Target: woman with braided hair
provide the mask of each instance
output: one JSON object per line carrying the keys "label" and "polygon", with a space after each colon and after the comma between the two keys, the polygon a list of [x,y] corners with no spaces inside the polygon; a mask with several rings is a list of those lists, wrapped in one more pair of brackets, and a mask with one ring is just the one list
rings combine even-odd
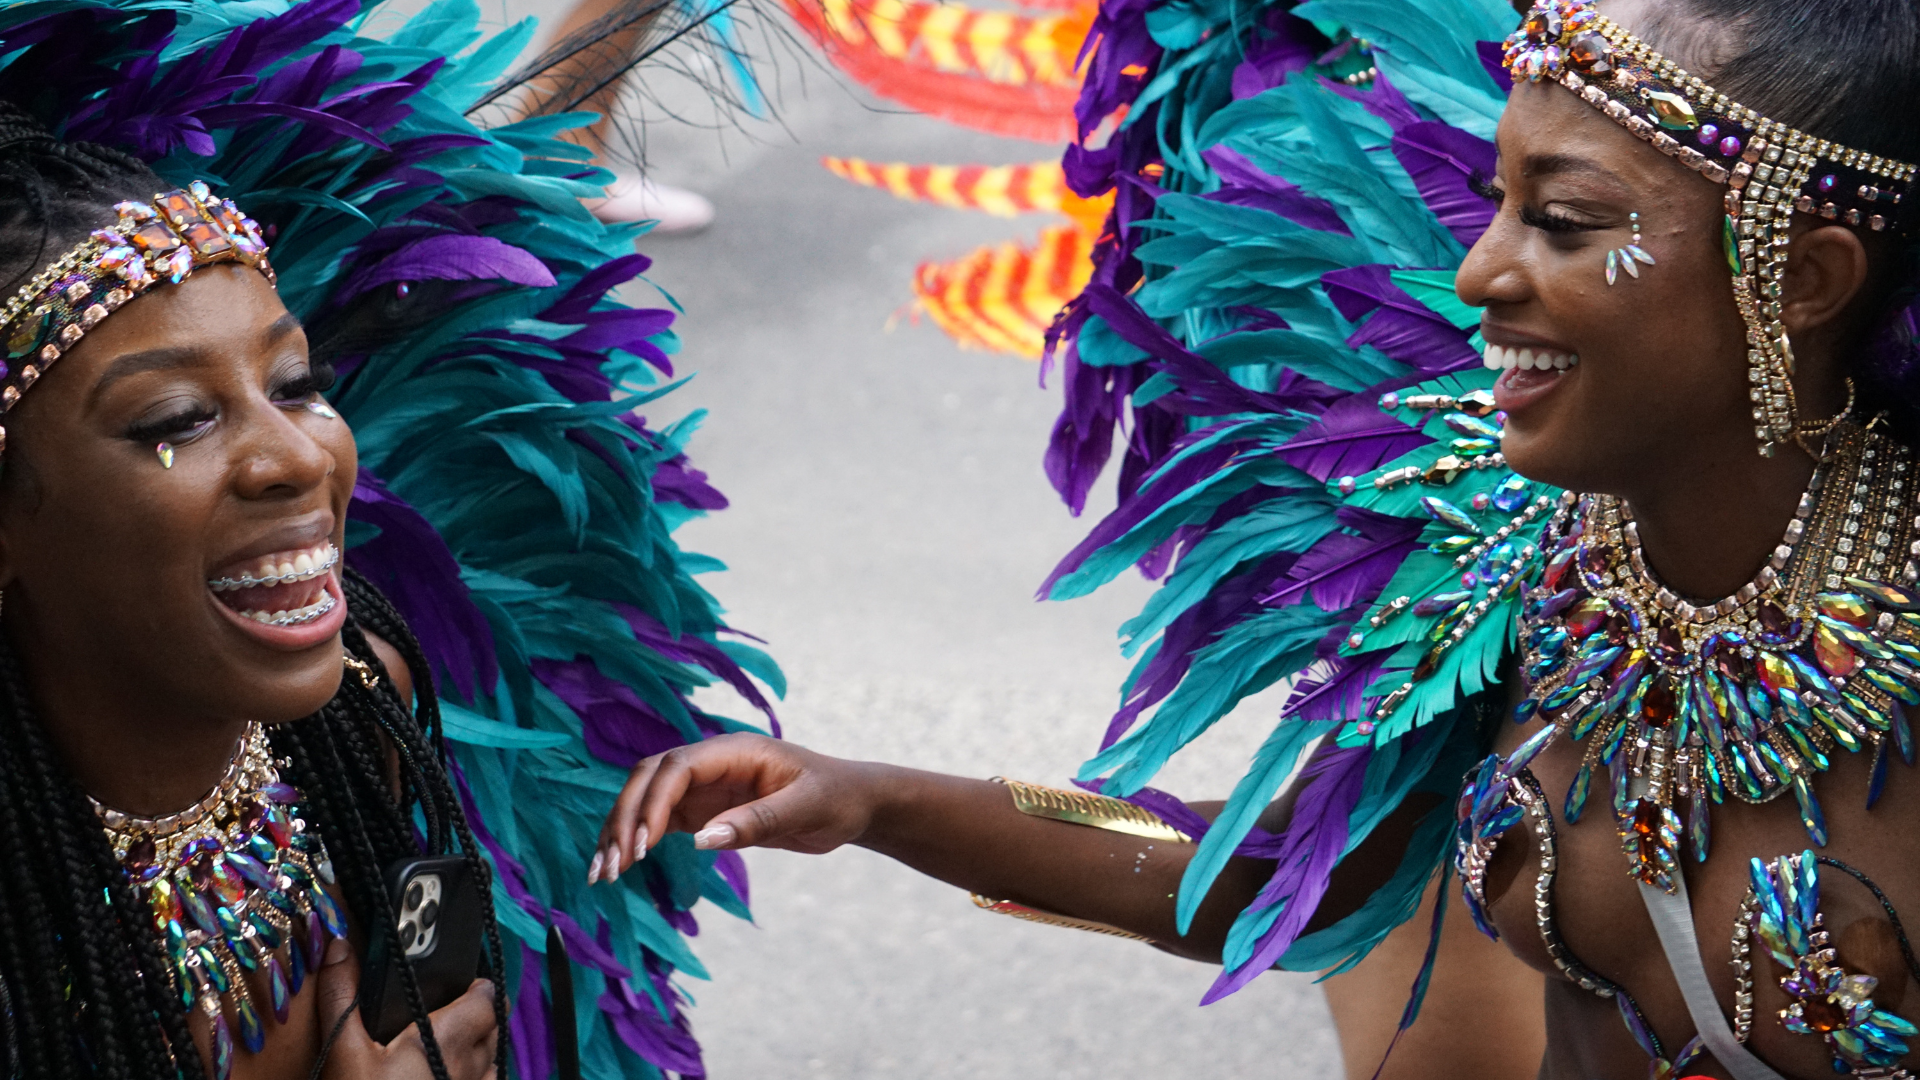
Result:
{"label": "woman with braided hair", "polygon": [[[0,972],[7,994],[7,1074],[28,1077],[504,1077],[505,972],[489,899],[489,873],[447,777],[432,681],[414,638],[381,593],[338,563],[357,465],[353,436],[322,396],[332,378],[276,295],[270,262],[251,222],[199,189],[175,191],[136,159],[101,146],[60,142],[10,107],[0,114],[0,263],[11,336],[0,487],[0,686]],[[406,981],[416,1025],[386,1047],[372,1042],[354,1010],[359,955],[394,928],[384,867],[420,853],[465,853],[486,915],[489,977],[429,1017],[413,980]],[[179,254],[156,275],[148,256]]]}

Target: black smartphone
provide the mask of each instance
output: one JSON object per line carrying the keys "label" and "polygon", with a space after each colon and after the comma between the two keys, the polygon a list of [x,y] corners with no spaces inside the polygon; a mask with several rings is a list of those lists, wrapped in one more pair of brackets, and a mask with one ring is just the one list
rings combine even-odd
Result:
{"label": "black smartphone", "polygon": [[374,934],[361,984],[361,1008],[364,1025],[372,1038],[384,1045],[414,1023],[405,986],[402,965],[412,966],[427,1013],[446,1006],[465,993],[480,972],[483,953],[483,911],[468,861],[462,856],[405,858],[389,867],[386,876],[389,893],[394,899],[395,938]]}

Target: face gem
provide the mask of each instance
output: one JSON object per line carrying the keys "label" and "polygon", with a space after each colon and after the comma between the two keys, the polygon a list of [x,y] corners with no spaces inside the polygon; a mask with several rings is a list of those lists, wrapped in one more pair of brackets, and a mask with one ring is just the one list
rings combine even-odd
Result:
{"label": "face gem", "polygon": [[1719,141],[1719,150],[1722,155],[1729,158],[1737,157],[1741,154],[1742,146],[1741,140],[1737,136],[1729,135]]}
{"label": "face gem", "polygon": [[182,233],[197,254],[202,257],[210,257],[228,251],[232,246],[226,236],[212,224],[203,221],[183,226]]}
{"label": "face gem", "polygon": [[167,251],[179,246],[180,240],[172,229],[159,222],[151,222],[134,231],[128,238],[143,252]]}
{"label": "face gem", "polygon": [[1641,94],[1662,127],[1674,130],[1691,130],[1697,127],[1699,122],[1691,104],[1682,96],[1668,92],[1643,89]]}
{"label": "face gem", "polygon": [[1575,35],[1568,45],[1566,52],[1567,59],[1576,70],[1586,74],[1605,74],[1612,71],[1612,47],[1605,37],[1596,31],[1588,30]]}

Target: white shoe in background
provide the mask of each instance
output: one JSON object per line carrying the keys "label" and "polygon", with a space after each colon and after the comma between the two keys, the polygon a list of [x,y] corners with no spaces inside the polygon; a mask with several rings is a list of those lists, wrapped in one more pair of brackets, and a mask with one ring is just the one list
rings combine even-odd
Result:
{"label": "white shoe in background", "polygon": [[711,202],[695,192],[654,182],[638,176],[622,173],[606,187],[607,197],[601,200],[590,200],[588,204],[592,213],[603,222],[620,223],[653,220],[658,222],[652,231],[656,233],[691,233],[705,228],[714,220],[715,210]]}

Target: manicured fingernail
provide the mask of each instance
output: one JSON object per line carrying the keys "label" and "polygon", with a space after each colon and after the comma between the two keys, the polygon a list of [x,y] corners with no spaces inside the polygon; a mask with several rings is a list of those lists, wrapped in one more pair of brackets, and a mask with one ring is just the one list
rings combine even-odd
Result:
{"label": "manicured fingernail", "polygon": [[635,862],[642,860],[646,857],[650,836],[648,826],[643,823],[638,829],[635,835]]}
{"label": "manicured fingernail", "polygon": [[609,844],[607,851],[607,858],[603,869],[604,879],[608,882],[614,882],[624,870],[622,849],[617,840]]}
{"label": "manicured fingernail", "polygon": [[734,841],[737,832],[731,825],[720,824],[710,826],[696,833],[694,839],[695,847],[703,850],[719,848]]}
{"label": "manicured fingernail", "polygon": [[596,883],[603,863],[603,853],[596,851],[587,871],[586,878],[589,885]]}

